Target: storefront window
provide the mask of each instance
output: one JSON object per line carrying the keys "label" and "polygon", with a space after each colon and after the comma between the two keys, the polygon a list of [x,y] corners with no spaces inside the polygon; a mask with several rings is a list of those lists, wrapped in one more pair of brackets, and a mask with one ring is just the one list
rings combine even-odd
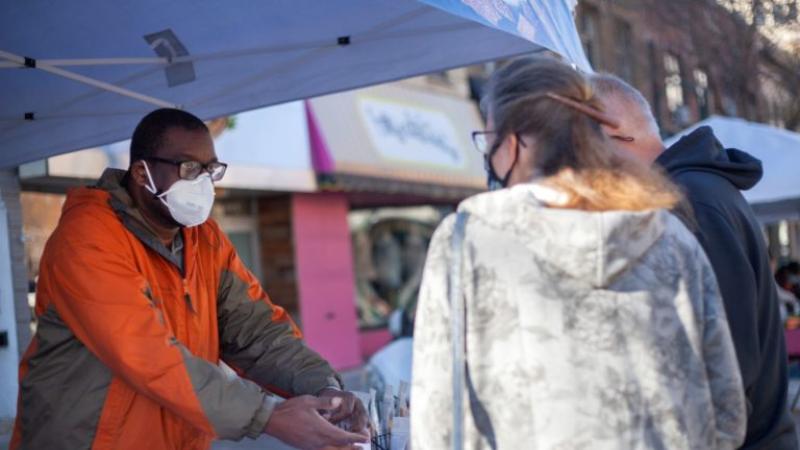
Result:
{"label": "storefront window", "polygon": [[392,312],[400,309],[412,320],[415,311],[428,247],[435,228],[447,212],[428,207],[420,208],[382,209],[363,210],[352,212],[349,217],[354,252],[358,319],[361,328],[372,328],[385,327]]}
{"label": "storefront window", "polygon": [[260,258],[260,241],[258,233],[258,217],[256,213],[256,205],[254,200],[248,198],[234,199],[236,198],[218,201],[212,214],[228,237],[235,249],[239,257],[250,272],[254,274],[259,281],[263,283],[264,281]]}
{"label": "storefront window", "polygon": [[254,232],[246,231],[234,231],[228,233],[228,237],[235,248],[241,260],[247,268],[258,276],[258,271],[257,262],[255,254],[255,242],[257,242],[257,238]]}

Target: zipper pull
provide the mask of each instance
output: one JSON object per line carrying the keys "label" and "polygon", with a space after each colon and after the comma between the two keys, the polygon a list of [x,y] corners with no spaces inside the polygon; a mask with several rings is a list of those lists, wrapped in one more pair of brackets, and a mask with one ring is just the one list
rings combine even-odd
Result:
{"label": "zipper pull", "polygon": [[188,307],[192,312],[192,313],[196,313],[191,297],[189,290],[188,283],[188,282],[185,278],[181,281],[183,281],[184,293],[184,297]]}

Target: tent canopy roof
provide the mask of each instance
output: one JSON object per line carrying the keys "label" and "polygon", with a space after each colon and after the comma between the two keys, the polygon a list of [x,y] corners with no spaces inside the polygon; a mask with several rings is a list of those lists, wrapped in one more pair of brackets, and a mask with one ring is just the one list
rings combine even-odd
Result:
{"label": "tent canopy roof", "polygon": [[348,0],[334,1],[296,0],[213,2],[143,0],[134,2],[83,1],[79,4],[33,0],[22,2],[3,2],[0,8],[0,142],[3,154],[0,166],[7,167],[57,154],[126,139],[140,118],[155,107],[176,105],[207,119],[275,104],[549,48],[586,70],[590,70],[572,21],[570,0],[530,0],[518,2],[499,2],[488,0]]}
{"label": "tent canopy roof", "polygon": [[[743,193],[748,202],[757,206],[765,204],[781,205],[785,208],[795,209],[800,202],[800,176],[797,171],[800,166],[800,134],[767,125],[730,117],[712,116],[673,136],[664,143],[669,146],[701,126],[710,126],[718,139],[725,147],[736,148],[747,152],[762,161],[764,173],[762,180],[753,188]],[[769,215],[773,218],[783,215],[787,217],[796,215],[798,211],[777,211],[771,207]]]}

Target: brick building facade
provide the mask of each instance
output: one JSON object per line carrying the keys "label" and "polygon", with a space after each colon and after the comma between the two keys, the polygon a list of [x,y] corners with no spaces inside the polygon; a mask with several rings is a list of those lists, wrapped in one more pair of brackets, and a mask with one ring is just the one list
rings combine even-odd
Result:
{"label": "brick building facade", "polygon": [[798,67],[791,58],[773,46],[759,34],[757,29],[713,0],[581,0],[578,6],[576,21],[588,57],[596,70],[611,72],[629,81],[641,91],[650,102],[664,134],[670,135],[712,114],[742,117],[751,120],[791,128],[798,126],[792,93],[800,86]]}

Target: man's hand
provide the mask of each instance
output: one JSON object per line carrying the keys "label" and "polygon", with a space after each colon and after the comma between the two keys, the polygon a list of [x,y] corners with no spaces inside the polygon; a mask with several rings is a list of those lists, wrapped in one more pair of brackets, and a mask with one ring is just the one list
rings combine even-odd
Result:
{"label": "man's hand", "polygon": [[353,431],[362,432],[367,432],[368,416],[363,404],[353,393],[332,388],[328,388],[322,390],[319,394],[320,399],[341,399],[341,403],[339,407],[333,410],[329,420],[333,423],[337,423],[344,420],[349,419]]}
{"label": "man's hand", "polygon": [[288,400],[276,406],[265,427],[265,433],[279,439],[285,443],[303,450],[317,450],[325,447],[350,448],[357,448],[352,444],[368,442],[369,438],[367,434],[360,434],[348,432],[338,428],[327,421],[319,412],[332,412],[340,408],[342,401],[331,397],[320,398],[309,396],[300,396]]}

